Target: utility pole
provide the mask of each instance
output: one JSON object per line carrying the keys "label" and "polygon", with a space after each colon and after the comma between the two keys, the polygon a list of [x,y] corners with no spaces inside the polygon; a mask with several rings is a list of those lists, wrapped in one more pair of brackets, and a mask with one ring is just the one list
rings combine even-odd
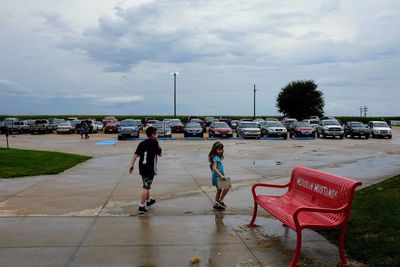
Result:
{"label": "utility pole", "polygon": [[362,117],[363,113],[363,108],[364,107],[360,106],[360,117]]}
{"label": "utility pole", "polygon": [[176,118],[176,78],[177,74],[180,74],[177,72],[173,72],[171,73],[174,77],[174,118]]}
{"label": "utility pole", "polygon": [[363,107],[364,111],[364,117],[368,116],[367,115],[368,107],[364,105],[364,109]]}
{"label": "utility pole", "polygon": [[256,86],[254,83],[254,108],[253,121],[255,119],[256,115],[256,93],[257,89],[256,91]]}

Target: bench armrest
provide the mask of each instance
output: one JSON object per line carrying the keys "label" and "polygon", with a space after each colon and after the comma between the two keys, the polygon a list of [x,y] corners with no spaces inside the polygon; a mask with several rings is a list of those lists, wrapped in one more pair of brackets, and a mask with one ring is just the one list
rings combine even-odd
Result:
{"label": "bench armrest", "polygon": [[304,206],[297,208],[293,215],[294,221],[297,229],[298,228],[299,230],[300,226],[299,221],[298,222],[298,217],[301,212],[317,212],[322,213],[320,212],[329,213],[340,213],[345,211],[349,206],[350,205],[346,204],[341,207],[336,209],[323,208],[307,207]]}
{"label": "bench armrest", "polygon": [[258,183],[254,184],[252,187],[252,192],[254,199],[256,195],[256,188],[259,187],[264,187],[281,188],[285,188],[289,186],[290,185],[290,181],[289,183],[283,185],[275,184]]}

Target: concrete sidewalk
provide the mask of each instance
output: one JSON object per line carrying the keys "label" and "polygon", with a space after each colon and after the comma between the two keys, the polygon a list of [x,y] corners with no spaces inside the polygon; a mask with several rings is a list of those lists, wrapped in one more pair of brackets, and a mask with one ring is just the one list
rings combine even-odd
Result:
{"label": "concrete sidewalk", "polygon": [[[295,235],[275,220],[260,217],[257,222],[261,227],[247,228],[249,216],[227,216],[217,211],[215,215],[197,216],[153,216],[151,213],[142,217],[111,217],[107,216],[87,217],[4,217],[0,219],[0,266],[142,266],[191,266],[191,259],[194,255],[200,258],[200,263],[193,266],[287,266],[290,261],[295,244]],[[339,260],[336,247],[311,231],[306,231],[304,242],[302,264],[308,266],[334,266]]]}

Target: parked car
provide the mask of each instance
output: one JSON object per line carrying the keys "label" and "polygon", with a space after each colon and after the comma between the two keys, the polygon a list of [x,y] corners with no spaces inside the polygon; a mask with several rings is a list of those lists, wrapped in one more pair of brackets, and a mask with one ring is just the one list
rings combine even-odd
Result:
{"label": "parked car", "polygon": [[185,128],[180,119],[171,119],[171,125],[172,133],[183,133],[185,130]]}
{"label": "parked car", "polygon": [[297,122],[297,119],[291,118],[284,118],[282,121],[282,123],[286,128],[288,131],[292,123]]}
{"label": "parked car", "polygon": [[238,120],[232,120],[230,126],[233,130],[236,130],[238,122]]}
{"label": "parked car", "polygon": [[318,121],[319,123],[320,119],[318,116],[317,116],[310,116],[310,120]]}
{"label": "parked car", "polygon": [[362,122],[354,121],[349,121],[351,122],[347,122],[344,127],[344,131],[345,137],[351,136],[351,138],[354,138],[356,136],[360,138],[362,137],[366,137],[364,138],[367,139],[370,137],[370,129],[363,124]]}
{"label": "parked car", "polygon": [[172,137],[172,130],[169,122],[165,122],[163,121],[161,122],[156,122],[154,125],[154,126],[157,130],[158,134],[158,137],[165,137],[169,138]]}
{"label": "parked car", "polygon": [[139,128],[139,130],[143,130],[144,127],[141,119],[133,119],[137,124]]}
{"label": "parked car", "polygon": [[203,138],[203,128],[202,128],[200,123],[195,122],[191,122],[187,124],[184,130],[184,137],[199,137]]}
{"label": "parked car", "polygon": [[287,140],[288,134],[287,130],[281,122],[277,121],[266,121],[261,123],[260,124],[261,134],[262,136],[273,137],[282,137]]}
{"label": "parked car", "polygon": [[16,133],[20,134],[29,133],[31,129],[31,125],[27,122],[29,121],[16,121],[13,125],[9,127],[9,133]]}
{"label": "parked car", "polygon": [[253,119],[247,118],[243,118],[238,121],[242,122],[253,122]]}
{"label": "parked car", "polygon": [[231,120],[230,116],[220,116],[218,120],[218,121],[225,122],[230,126],[231,126]]}
{"label": "parked car", "polygon": [[53,118],[51,122],[50,121],[50,125],[52,129],[53,130],[57,130],[59,124],[63,123],[66,121],[63,119]]}
{"label": "parked car", "polygon": [[104,127],[103,123],[98,121],[96,121],[95,124],[97,125],[98,131],[103,131]]}
{"label": "parked car", "polygon": [[308,123],[306,122],[296,122],[292,123],[289,129],[289,134],[290,138],[297,137],[302,137],[300,136],[307,137],[311,137],[315,138],[316,134],[316,131],[314,127]]}
{"label": "parked car", "polygon": [[75,121],[80,120],[76,117],[69,117],[65,120],[68,121]]}
{"label": "parked car", "polygon": [[70,122],[71,126],[73,126],[76,132],[76,125],[80,124],[82,122],[79,120],[70,120],[72,121],[68,121],[66,122]]}
{"label": "parked car", "polygon": [[115,122],[111,122],[107,123],[104,127],[104,133],[118,133],[118,124]]}
{"label": "parked car", "polygon": [[193,119],[198,119],[198,117],[196,116],[189,116],[187,120],[187,122],[189,122]]}
{"label": "parked car", "polygon": [[274,121],[278,122],[279,120],[275,118],[265,118],[265,121]]}
{"label": "parked car", "polygon": [[149,127],[148,123],[149,123],[151,120],[153,125],[154,123],[154,121],[159,121],[157,120],[153,117],[146,117],[144,121],[144,125],[145,127]]}
{"label": "parked car", "polygon": [[38,133],[45,133],[45,134],[53,132],[52,131],[52,126],[50,125],[48,120],[40,119],[39,120],[35,120],[35,123],[31,125],[30,130],[31,134]]}
{"label": "parked car", "polygon": [[371,129],[371,133],[373,138],[380,137],[384,137],[382,138],[388,137],[390,140],[392,137],[392,133],[391,129],[388,124],[384,121],[370,121],[368,124],[369,128]]}
{"label": "parked car", "polygon": [[339,136],[341,140],[342,139],[344,138],[344,130],[338,121],[333,119],[329,119],[325,120],[322,120],[317,127],[317,137],[327,138],[325,137],[330,136],[334,137]]}
{"label": "parked car", "polygon": [[203,130],[203,132],[206,132],[206,127],[207,127],[204,121],[203,121],[200,119],[194,118],[190,120],[189,123],[199,123],[201,126]]}
{"label": "parked car", "polygon": [[106,116],[102,121],[102,122],[104,126],[108,123],[116,123],[119,121],[113,116]]}
{"label": "parked car", "polygon": [[251,122],[243,121],[241,122],[240,123],[240,132],[237,132],[238,137],[240,136],[244,138],[261,138],[261,131],[259,127],[259,124],[255,122]]}
{"label": "parked car", "polygon": [[260,123],[265,121],[265,120],[261,118],[257,118],[253,120],[255,121],[254,122]]}
{"label": "parked car", "polygon": [[3,123],[8,127],[12,126],[17,122],[20,120],[17,118],[7,118],[3,120]]}
{"label": "parked car", "polygon": [[75,133],[76,129],[75,126],[76,125],[71,122],[73,121],[67,121],[63,123],[61,123],[58,125],[56,130],[57,134],[71,133]]}
{"label": "parked car", "polygon": [[159,120],[148,120],[146,123],[146,127],[154,127],[155,123],[159,122],[157,121]]}
{"label": "parked car", "polygon": [[208,131],[209,135],[209,137],[219,136],[224,137],[233,137],[233,132],[230,126],[225,122],[220,122],[219,121],[211,123],[210,127]]}
{"label": "parked car", "polygon": [[319,123],[319,120],[307,119],[306,119],[302,121],[308,123],[316,129]]}
{"label": "parked car", "polygon": [[213,117],[208,117],[210,116],[206,117],[205,117],[204,121],[207,127],[210,127],[211,123],[215,122],[217,120]]}
{"label": "parked car", "polygon": [[89,128],[89,133],[91,134],[96,133],[98,132],[98,128],[97,124],[95,124],[93,120],[85,119],[87,120],[81,120],[81,122],[76,124],[75,127],[77,134],[80,134],[80,130],[82,126],[84,123],[88,124]]}
{"label": "parked car", "polygon": [[[139,138],[139,131],[140,133],[139,127],[136,121],[132,119],[125,119],[127,120],[123,120],[118,124],[117,128],[118,136],[118,140],[121,140],[127,138]],[[114,125],[112,122],[111,124],[106,124],[106,128],[108,125],[112,132],[113,130],[114,132]],[[111,131],[107,129],[107,133]]]}

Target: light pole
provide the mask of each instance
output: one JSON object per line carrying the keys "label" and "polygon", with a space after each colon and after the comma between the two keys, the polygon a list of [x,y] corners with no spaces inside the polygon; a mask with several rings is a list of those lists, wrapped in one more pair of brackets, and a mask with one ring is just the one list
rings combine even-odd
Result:
{"label": "light pole", "polygon": [[256,115],[256,93],[257,89],[256,91],[256,86],[254,83],[254,108],[253,121],[255,119]]}
{"label": "light pole", "polygon": [[180,73],[178,72],[173,72],[170,74],[174,76],[174,118],[176,118],[176,76]]}

